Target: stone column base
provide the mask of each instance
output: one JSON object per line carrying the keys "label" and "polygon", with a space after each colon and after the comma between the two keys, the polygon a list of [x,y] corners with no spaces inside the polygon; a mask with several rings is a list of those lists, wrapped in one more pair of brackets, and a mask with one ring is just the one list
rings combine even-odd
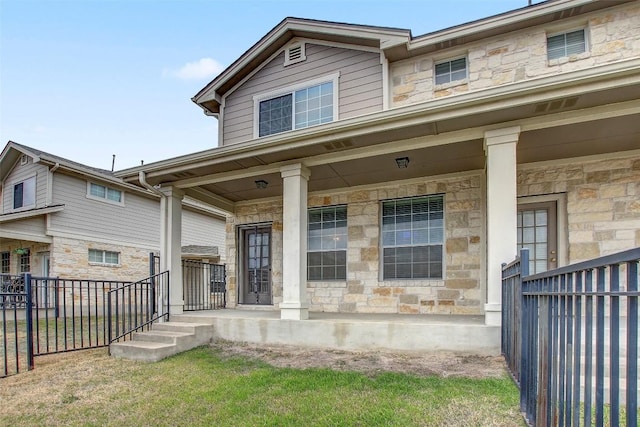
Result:
{"label": "stone column base", "polygon": [[281,320],[308,320],[309,316],[308,306],[303,306],[299,304],[293,303],[281,303],[279,307],[281,314]]}
{"label": "stone column base", "polygon": [[500,303],[486,303],[484,309],[485,307],[485,324],[488,326],[501,326],[502,318],[502,312]]}

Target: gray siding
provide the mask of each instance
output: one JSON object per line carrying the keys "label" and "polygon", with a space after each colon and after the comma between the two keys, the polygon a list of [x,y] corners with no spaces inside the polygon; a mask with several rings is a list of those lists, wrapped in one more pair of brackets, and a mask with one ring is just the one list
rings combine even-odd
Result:
{"label": "gray siding", "polygon": [[[158,246],[160,237],[159,223],[160,219],[159,200],[145,198],[130,192],[124,192],[124,206],[116,205],[87,198],[87,181],[82,179],[62,174],[56,173],[53,180],[54,184],[53,204],[65,204],[64,210],[55,214],[51,215],[51,230],[82,235],[90,238],[101,238],[146,245]],[[97,183],[107,185],[96,180],[91,181]]]}
{"label": "gray siding", "polygon": [[19,160],[4,182],[2,196],[2,213],[9,213],[13,211],[13,199],[14,185],[32,176],[36,176],[36,208],[40,208],[46,206],[47,184],[48,167],[38,164],[34,164],[30,157],[28,163],[21,166]]}
{"label": "gray siding", "polygon": [[383,110],[382,87],[382,69],[379,53],[318,45],[306,43],[306,61],[284,68],[284,53],[280,54],[226,98],[223,119],[223,146],[253,139],[253,96],[266,92],[339,72],[339,120]]}
{"label": "gray siding", "polygon": [[25,240],[29,236],[36,236],[45,237],[45,220],[44,216],[39,216],[34,218],[22,219],[17,221],[13,221],[2,223],[0,227],[3,233],[11,234],[14,233],[20,234],[25,236]]}
{"label": "gray siding", "polygon": [[217,246],[222,262],[225,258],[225,221],[219,220],[203,214],[189,210],[183,209],[182,241],[182,245],[196,245]]}

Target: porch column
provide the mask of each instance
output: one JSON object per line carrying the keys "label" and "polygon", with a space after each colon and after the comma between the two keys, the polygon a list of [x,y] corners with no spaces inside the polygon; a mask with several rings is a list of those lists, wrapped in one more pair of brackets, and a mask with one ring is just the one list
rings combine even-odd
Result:
{"label": "porch column", "polygon": [[169,311],[170,315],[183,313],[183,308],[184,302],[183,297],[182,274],[181,255],[182,201],[184,194],[182,190],[175,187],[169,187],[160,189],[165,195],[161,200],[161,271],[169,270]]}
{"label": "porch column", "polygon": [[308,309],[306,283],[307,255],[307,203],[308,181],[311,172],[302,164],[287,165],[280,169],[283,180],[283,300],[280,305],[281,319],[303,320],[308,319]]}
{"label": "porch column", "polygon": [[517,216],[516,147],[520,132],[520,126],[494,130],[485,132],[484,147],[486,156],[487,214],[487,302],[485,306],[485,324],[490,325],[501,325],[501,264],[513,260],[517,252],[517,231],[516,224]]}

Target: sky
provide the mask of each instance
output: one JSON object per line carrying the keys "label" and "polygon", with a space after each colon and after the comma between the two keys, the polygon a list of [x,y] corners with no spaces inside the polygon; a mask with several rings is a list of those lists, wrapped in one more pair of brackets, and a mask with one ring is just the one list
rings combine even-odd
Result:
{"label": "sky", "polygon": [[527,0],[250,0],[0,0],[0,148],[10,140],[93,167],[111,169],[114,154],[116,170],[132,167],[217,147],[217,119],[206,116],[190,99],[202,88],[287,16],[408,29],[416,36],[527,6]]}

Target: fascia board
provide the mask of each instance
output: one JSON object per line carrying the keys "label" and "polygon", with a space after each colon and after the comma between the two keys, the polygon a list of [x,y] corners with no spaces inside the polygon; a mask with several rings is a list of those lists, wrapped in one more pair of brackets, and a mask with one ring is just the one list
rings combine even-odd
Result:
{"label": "fascia board", "polygon": [[408,46],[409,51],[457,38],[461,38],[473,34],[492,29],[498,26],[506,26],[516,23],[591,3],[597,0],[567,0],[565,1],[547,2],[520,9],[458,26],[417,37],[410,42]]}

